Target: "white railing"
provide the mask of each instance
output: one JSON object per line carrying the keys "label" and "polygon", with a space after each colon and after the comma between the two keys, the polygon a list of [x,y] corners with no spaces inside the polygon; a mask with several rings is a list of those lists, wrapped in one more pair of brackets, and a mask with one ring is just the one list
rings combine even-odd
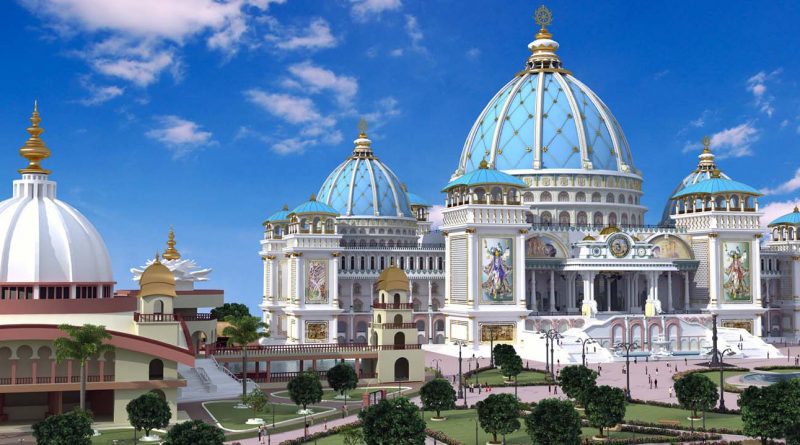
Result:
{"label": "white railing", "polygon": [[[226,374],[232,378],[237,382],[241,384],[242,379],[236,376],[235,374],[225,367],[219,364],[215,357],[212,355],[210,355],[211,360],[218,370],[219,370]],[[260,389],[260,386],[256,382],[249,378],[247,378],[247,384],[254,388]]]}
{"label": "white railing", "polygon": [[216,385],[214,385],[204,369],[202,368],[199,369],[193,368],[192,369],[197,375],[201,383],[206,391],[210,393],[212,392],[216,392]]}

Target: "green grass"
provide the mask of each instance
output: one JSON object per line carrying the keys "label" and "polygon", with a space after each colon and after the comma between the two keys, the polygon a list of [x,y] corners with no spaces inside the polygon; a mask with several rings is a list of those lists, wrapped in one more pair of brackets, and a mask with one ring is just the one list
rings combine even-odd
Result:
{"label": "green grass", "polygon": [[[398,387],[394,386],[395,387],[360,387],[348,392],[348,396],[347,401],[348,405],[352,403],[361,403],[363,394],[372,392],[381,389],[385,389],[389,397],[396,395],[398,391]],[[325,401],[336,401],[343,402],[345,399],[335,399],[338,393],[329,389],[324,389],[322,399]],[[279,391],[271,394],[275,397],[289,399],[289,395],[288,391]],[[402,394],[406,395],[410,388],[408,387],[402,387]]]}
{"label": "green grass", "polygon": [[[129,429],[101,430],[101,435],[92,438],[92,445],[113,445],[113,441],[117,440],[118,445],[133,445],[134,443],[133,437],[134,433],[134,429]],[[137,438],[141,438],[144,434],[143,430],[142,431],[137,432]],[[166,434],[151,432],[151,434],[156,434],[162,437]],[[144,443],[137,441],[136,443],[140,444]]]}
{"label": "green grass", "polygon": [[[275,423],[290,420],[303,418],[304,416],[297,414],[298,409],[297,405],[272,404],[268,405],[264,411],[256,414],[250,409],[237,409],[233,407],[239,402],[229,401],[222,402],[207,402],[204,404],[206,408],[218,422],[225,428],[231,430],[244,430],[253,429],[257,427],[256,425],[249,425],[245,423],[249,418],[256,417],[263,418],[270,426],[272,423],[272,408],[275,408]],[[327,410],[333,410],[330,408],[315,406],[311,406],[315,413],[320,413]]]}
{"label": "green grass", "polygon": [[[627,404],[625,420],[636,420],[654,423],[657,423],[662,420],[672,420],[679,421],[684,427],[691,427],[691,421],[687,419],[691,413],[687,410],[676,408],[661,407],[641,404]],[[706,428],[717,428],[742,429],[742,423],[740,415],[706,412]],[[702,427],[702,421],[695,421],[695,427]]]}
{"label": "green grass", "polygon": [[[715,385],[719,386],[719,371],[707,371],[703,372],[698,373],[710,379]],[[750,371],[744,372],[746,371],[723,371],[723,381],[725,382],[730,377],[746,374],[750,373]]]}
{"label": "green grass", "polygon": [[[513,380],[509,384],[504,378],[499,369],[491,369],[477,373],[478,383],[483,384],[487,383],[490,385],[513,384]],[[546,383],[546,374],[538,371],[524,371],[517,376],[517,381],[520,385],[536,383]],[[474,375],[464,382],[468,385],[476,382]]]}

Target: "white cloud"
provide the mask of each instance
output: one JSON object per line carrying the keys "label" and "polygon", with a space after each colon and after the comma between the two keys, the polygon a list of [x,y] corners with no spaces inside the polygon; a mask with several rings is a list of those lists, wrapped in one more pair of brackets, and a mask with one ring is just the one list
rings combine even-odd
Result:
{"label": "white cloud", "polygon": [[401,111],[398,107],[398,103],[397,99],[391,96],[387,96],[378,100],[375,104],[373,111],[363,114],[363,118],[370,124],[370,128],[374,130],[382,127],[393,117],[400,115]]}
{"label": "white cloud", "polygon": [[401,0],[351,0],[352,5],[351,9],[351,13],[354,19],[359,22],[365,22],[374,19],[379,18],[382,13],[388,11],[392,11],[400,9],[403,6]]}
{"label": "white cloud", "polygon": [[244,92],[246,98],[252,103],[257,105],[266,111],[292,124],[296,124],[319,120],[322,118],[311,99],[282,93],[270,93],[257,89],[251,89]]}
{"label": "white cloud", "polygon": [[759,135],[759,131],[751,122],[747,122],[734,127],[728,128],[716,133],[711,136],[711,146],[718,158],[735,157],[739,157],[752,155],[751,145],[758,140]]}
{"label": "white cloud", "polygon": [[87,106],[92,106],[99,105],[120,96],[124,93],[125,89],[114,85],[104,86],[100,86],[93,83],[87,78],[81,79],[81,84],[87,91],[89,95],[77,102]]}
{"label": "white cloud", "polygon": [[405,51],[401,48],[397,48],[392,50],[391,50],[389,54],[392,57],[399,57],[403,56],[404,52]]}
{"label": "white cloud", "polygon": [[277,48],[288,51],[302,49],[322,49],[335,47],[338,43],[336,38],[333,34],[327,21],[321,18],[317,18],[312,21],[306,29],[300,30],[286,30],[274,24],[275,32],[266,36],[267,40],[273,42]]}
{"label": "white cloud", "polygon": [[106,76],[119,78],[141,87],[145,87],[157,81],[163,71],[169,69],[176,80],[180,80],[182,71],[181,63],[172,50],[168,49],[159,49],[151,47],[149,43],[143,43],[139,45],[126,47],[130,42],[120,43],[115,44],[113,50],[105,49],[104,41],[93,49],[87,59],[95,71]]}
{"label": "white cloud", "polygon": [[705,109],[698,118],[689,122],[689,126],[696,128],[701,128],[705,126],[709,118],[712,114],[711,110]]}
{"label": "white cloud", "polygon": [[411,48],[416,51],[423,53],[427,53],[427,49],[422,45],[423,38],[424,40],[424,35],[419,25],[417,18],[413,15],[407,14],[405,17],[406,20],[405,25],[405,30],[411,41]]}
{"label": "white cloud", "polygon": [[800,200],[791,201],[776,202],[772,202],[758,209],[764,214],[760,219],[760,221],[762,228],[766,228],[768,224],[777,218],[792,212]]}
{"label": "white cloud", "polygon": [[793,177],[774,188],[765,188],[760,191],[765,195],[780,195],[790,193],[800,189],[800,169],[798,169]]}
{"label": "white cloud", "polygon": [[310,91],[316,93],[324,90],[333,92],[338,102],[343,105],[349,104],[358,91],[358,81],[354,77],[339,75],[330,70],[318,66],[309,61],[306,61],[301,63],[290,66],[288,70],[296,79],[290,79],[283,83],[285,86],[300,87],[304,86]]}
{"label": "white cloud", "polygon": [[150,138],[165,144],[173,153],[173,159],[178,159],[186,156],[200,147],[213,144],[212,133],[201,129],[201,126],[196,123],[174,115],[158,116],[159,127],[146,132],[145,135]]}
{"label": "white cloud", "polygon": [[759,72],[749,78],[746,83],[746,89],[753,95],[756,105],[762,113],[766,114],[771,118],[775,110],[773,106],[774,96],[768,94],[768,90],[767,83],[775,79],[781,73],[782,69],[779,68],[769,73],[762,71]]}
{"label": "white cloud", "polygon": [[445,207],[441,205],[434,205],[430,208],[429,215],[429,219],[432,223],[432,227],[435,228],[441,227],[443,223],[443,211]]}
{"label": "white cloud", "polygon": [[473,48],[475,47],[468,49],[465,54],[466,58],[470,60],[477,60],[480,56],[482,51],[478,48]]}
{"label": "white cloud", "polygon": [[653,75],[654,80],[659,80],[665,77],[669,74],[670,74],[670,70],[669,69],[665,69],[663,70],[658,72]]}

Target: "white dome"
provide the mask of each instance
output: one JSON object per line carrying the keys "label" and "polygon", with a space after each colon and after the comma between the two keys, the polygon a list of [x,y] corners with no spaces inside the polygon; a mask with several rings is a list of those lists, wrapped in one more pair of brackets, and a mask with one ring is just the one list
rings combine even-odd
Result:
{"label": "white dome", "polygon": [[46,174],[23,174],[22,179],[13,181],[13,197],[0,203],[0,283],[113,283],[113,276],[110,258],[103,239],[94,227],[80,212],[56,198],[56,183],[48,180]]}

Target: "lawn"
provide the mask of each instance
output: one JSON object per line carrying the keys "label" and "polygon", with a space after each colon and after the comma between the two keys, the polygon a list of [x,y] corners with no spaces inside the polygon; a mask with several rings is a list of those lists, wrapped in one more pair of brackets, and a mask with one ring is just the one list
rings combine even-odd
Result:
{"label": "lawn", "polygon": [[[682,426],[691,427],[691,421],[687,419],[691,413],[687,410],[676,408],[661,407],[641,404],[627,404],[625,420],[636,420],[654,423],[657,423],[662,420],[675,420],[680,421]],[[742,429],[742,423],[740,415],[706,412],[706,428],[715,428]],[[702,426],[702,421],[696,421],[694,426],[698,427]]]}
{"label": "lawn", "polygon": [[[361,403],[363,394],[372,392],[381,389],[385,389],[387,392],[387,397],[392,397],[393,395],[397,395],[398,389],[397,385],[392,387],[369,387],[357,388],[349,392],[348,391],[347,403]],[[325,401],[330,401],[335,400],[343,403],[344,399],[334,399],[339,393],[329,389],[324,389],[322,399]],[[288,391],[279,391],[271,394],[275,397],[280,398],[290,399]],[[407,387],[402,387],[402,393],[405,394],[412,388]]]}
{"label": "lawn", "polygon": [[[92,445],[114,445],[114,440],[117,440],[118,445],[134,445],[133,435],[134,437],[134,431],[131,427],[130,429],[101,430],[101,435],[92,438]],[[136,434],[138,439],[144,435],[144,431],[140,431]],[[166,434],[150,432],[152,434],[156,434],[163,437]],[[143,442],[137,442],[139,444],[143,444]]]}
{"label": "lawn", "polygon": [[[482,384],[487,383],[490,385],[513,384],[513,380],[509,384],[501,373],[499,369],[489,369],[491,370],[482,371],[477,374],[477,383]],[[517,377],[517,381],[520,385],[536,383],[546,383],[546,375],[544,372],[536,371],[526,371],[521,372]],[[476,379],[474,375],[473,376],[465,380],[465,384],[476,383]]]}
{"label": "lawn", "polygon": [[[274,418],[276,423],[302,418],[303,416],[297,414],[298,408],[296,405],[278,404],[269,404],[265,410],[255,415],[251,409],[237,409],[233,407],[239,402],[231,401],[224,401],[220,402],[208,402],[204,403],[205,407],[223,428],[233,431],[253,430],[257,426],[245,424],[248,418],[257,417],[263,418],[270,425],[272,424],[273,414],[273,406],[275,410]],[[331,408],[316,406],[308,407],[316,413],[328,412],[335,411]]]}
{"label": "lawn", "polygon": [[[719,386],[719,371],[706,371],[698,373],[710,379],[715,385]],[[723,381],[726,382],[729,377],[741,375],[750,373],[752,371],[723,371]]]}

